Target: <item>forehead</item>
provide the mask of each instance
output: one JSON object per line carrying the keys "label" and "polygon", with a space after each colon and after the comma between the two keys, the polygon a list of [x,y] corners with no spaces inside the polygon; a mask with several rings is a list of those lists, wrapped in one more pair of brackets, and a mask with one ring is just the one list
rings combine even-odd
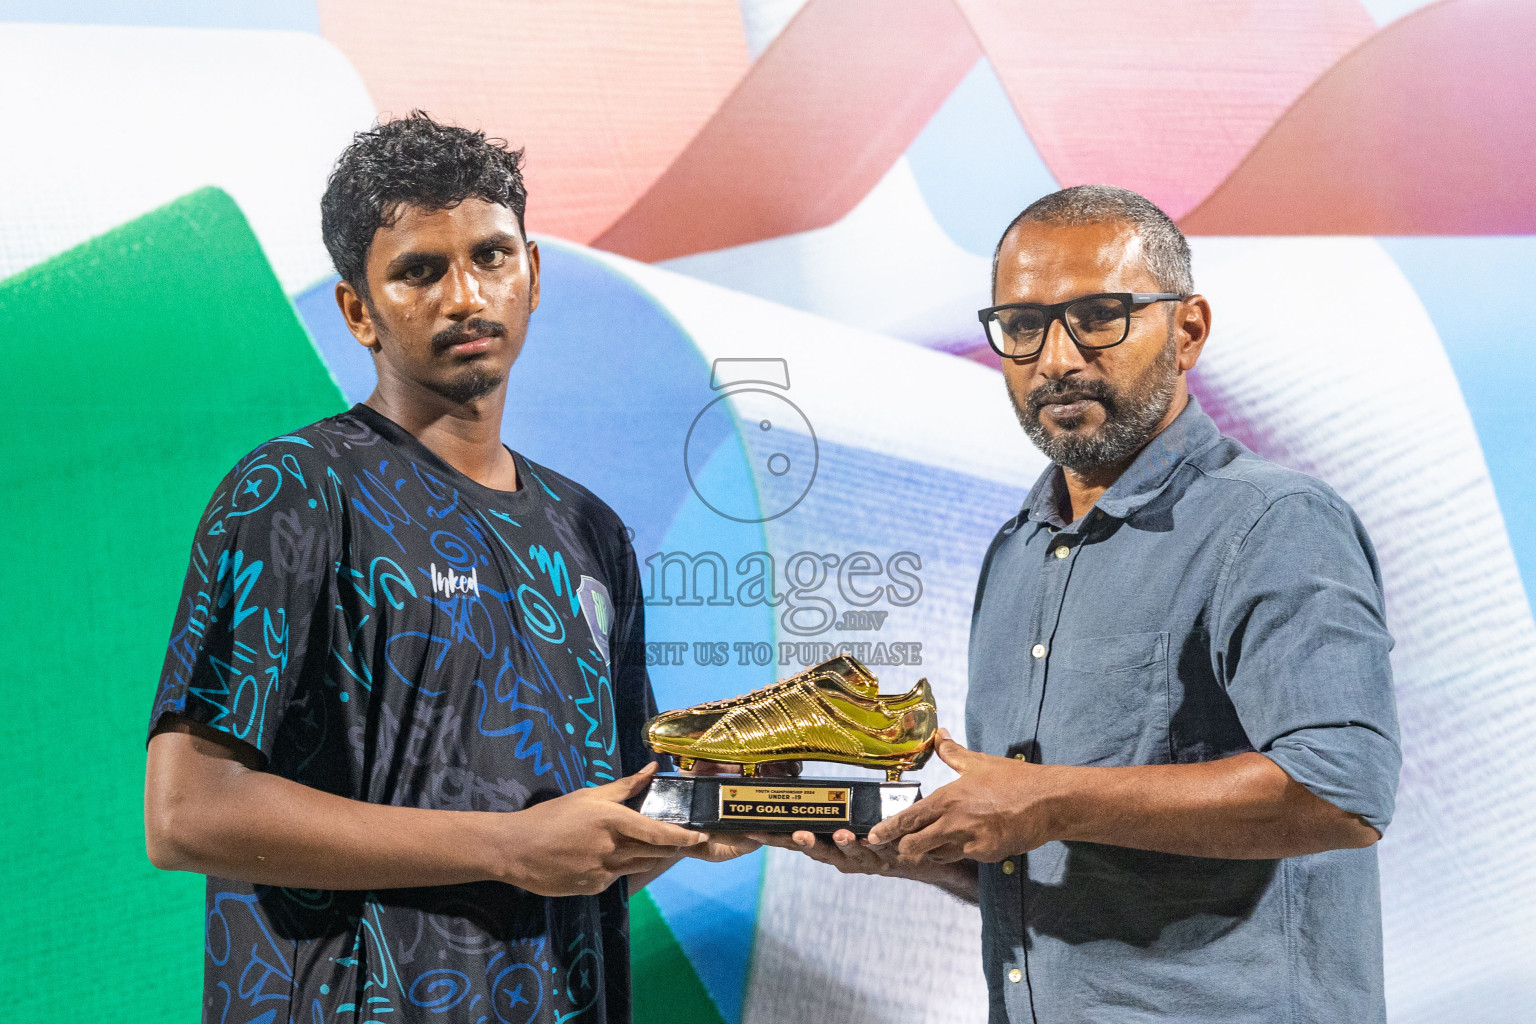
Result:
{"label": "forehead", "polygon": [[1144,265],[1140,236],[1132,225],[1122,222],[1075,225],[1056,225],[1026,222],[1013,227],[999,249],[994,302],[1058,302],[1080,295],[1098,292],[1142,292],[1159,290]]}
{"label": "forehead", "polygon": [[475,197],[470,197],[454,207],[446,209],[429,209],[407,204],[393,211],[393,222],[382,225],[375,232],[370,257],[381,257],[387,260],[394,253],[406,251],[447,251],[473,245],[490,236],[501,234],[520,235],[516,215],[510,208]]}

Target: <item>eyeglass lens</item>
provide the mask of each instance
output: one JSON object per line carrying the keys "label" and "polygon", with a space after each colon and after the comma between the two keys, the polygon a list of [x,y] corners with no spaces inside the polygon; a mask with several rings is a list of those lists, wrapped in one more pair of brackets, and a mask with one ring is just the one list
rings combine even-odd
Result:
{"label": "eyeglass lens", "polygon": [[[1086,348],[1112,347],[1125,339],[1129,326],[1129,307],[1122,299],[1111,297],[1088,297],[1072,303],[1064,310],[1062,317],[1075,341]],[[1049,310],[1035,307],[998,310],[989,320],[987,326],[991,341],[1000,354],[1012,358],[1028,357],[1041,349],[1051,318]]]}

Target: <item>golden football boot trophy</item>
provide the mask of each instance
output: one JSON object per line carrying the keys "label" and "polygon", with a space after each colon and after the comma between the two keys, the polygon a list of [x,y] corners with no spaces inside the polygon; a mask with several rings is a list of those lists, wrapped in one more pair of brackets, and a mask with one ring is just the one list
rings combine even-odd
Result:
{"label": "golden football boot trophy", "polygon": [[930,686],[925,678],[903,695],[880,695],[876,677],[854,657],[842,655],[745,695],[663,713],[648,722],[647,741],[654,750],[676,757],[684,772],[692,769],[697,758],[740,766],[743,777],[755,777],[760,764],[779,761],[827,761],[885,770],[888,781],[899,781],[903,772],[920,768],[932,754],[937,726],[936,710]]}
{"label": "golden football boot trophy", "polygon": [[[863,835],[878,821],[913,803],[921,794],[917,783],[900,782],[902,773],[921,768],[933,754],[938,718],[931,689],[925,678],[904,694],[880,695],[876,677],[854,657],[841,655],[745,695],[667,712],[649,720],[646,741],[655,750],[675,757],[684,773],[691,772],[699,760],[739,766],[741,776],[660,774],[654,778],[640,810],[653,817],[707,830],[830,832],[845,828]],[[826,761],[883,770],[887,781],[762,777],[761,765],[787,761]]]}

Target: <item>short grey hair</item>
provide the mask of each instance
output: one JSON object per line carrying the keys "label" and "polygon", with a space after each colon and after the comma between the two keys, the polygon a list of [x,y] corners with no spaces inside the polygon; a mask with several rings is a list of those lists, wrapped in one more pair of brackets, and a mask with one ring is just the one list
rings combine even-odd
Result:
{"label": "short grey hair", "polygon": [[1030,205],[1015,217],[1001,236],[994,251],[992,277],[994,295],[1000,251],[1003,242],[1018,225],[1025,222],[1069,226],[1109,223],[1124,223],[1132,226],[1141,240],[1144,265],[1163,291],[1187,295],[1194,292],[1190,251],[1185,236],[1162,209],[1138,193],[1109,185],[1078,185],[1048,194]]}

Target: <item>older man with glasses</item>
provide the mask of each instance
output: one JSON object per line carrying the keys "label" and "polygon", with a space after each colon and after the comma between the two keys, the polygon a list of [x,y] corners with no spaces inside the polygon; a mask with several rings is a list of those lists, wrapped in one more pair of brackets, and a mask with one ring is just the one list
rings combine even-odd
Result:
{"label": "older man with glasses", "polygon": [[937,753],[961,776],[859,839],[844,831],[822,846],[801,832],[791,844],[838,868],[923,879],[980,902],[992,1022],[1384,1022],[1377,842],[1392,814],[1400,757],[1380,573],[1370,541],[1352,509],[1324,483],[1266,461],[1220,432],[1186,387],[1210,331],[1210,305],[1193,291],[1187,242],[1163,211],[1134,192],[1084,185],[1041,198],[1011,223],[995,252],[994,305],[979,312],[1023,430],[1052,460],[1017,515],[1002,527],[984,560],[972,618],[966,748],[943,735]]}

